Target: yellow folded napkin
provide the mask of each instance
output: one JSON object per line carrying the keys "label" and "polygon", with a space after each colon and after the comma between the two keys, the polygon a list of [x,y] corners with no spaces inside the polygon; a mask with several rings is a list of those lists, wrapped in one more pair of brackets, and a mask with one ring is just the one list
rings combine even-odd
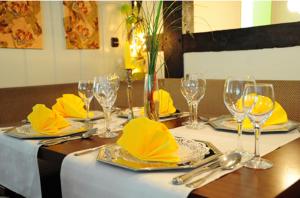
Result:
{"label": "yellow folded napkin", "polygon": [[[81,98],[73,94],[64,94],[63,96],[55,100],[58,102],[52,106],[52,110],[54,110],[64,117],[81,118],[86,118],[87,114],[86,110],[84,108],[84,104]],[[91,111],[89,114],[90,119],[92,116],[93,118],[93,114]]]}
{"label": "yellow folded napkin", "polygon": [[[176,112],[176,108],[174,107],[173,100],[169,93],[166,91],[162,89],[157,90],[159,91],[155,91],[153,96],[154,98],[154,100],[158,100],[159,102],[159,116],[164,116],[169,115]],[[142,107],[141,111],[141,115],[144,115],[144,110]]]}
{"label": "yellow folded napkin", "polygon": [[173,163],[179,162],[178,149],[179,148],[177,142],[164,124],[156,122],[144,117],[140,117],[132,120],[124,127],[122,135],[116,143],[126,150],[132,155],[138,159],[146,161],[153,161]]}
{"label": "yellow folded napkin", "polygon": [[[275,102],[274,110],[273,111],[271,115],[268,119],[264,124],[263,127],[266,126],[274,125],[279,124],[283,124],[289,121],[288,120],[288,119],[286,111],[283,108],[278,102]],[[270,102],[270,98],[263,96],[258,96],[257,103],[254,108],[253,111],[257,113],[262,112],[263,112],[268,108],[270,108]],[[254,128],[249,118],[247,117],[243,122],[243,128],[248,129]],[[242,104],[242,100],[238,101],[238,102],[241,107]],[[254,97],[248,97],[252,99]]]}
{"label": "yellow folded napkin", "polygon": [[46,107],[45,105],[41,104],[37,104],[33,107],[33,111],[27,116],[27,118],[31,124],[32,128],[37,132],[39,132],[45,134],[54,134],[58,133],[60,129],[64,128],[70,125],[63,117],[56,112]]}
{"label": "yellow folded napkin", "polygon": [[173,100],[168,92],[162,89],[157,90],[159,91],[154,92],[154,99],[157,99],[158,97],[159,103],[159,115],[161,116],[171,114],[177,111],[173,104]]}

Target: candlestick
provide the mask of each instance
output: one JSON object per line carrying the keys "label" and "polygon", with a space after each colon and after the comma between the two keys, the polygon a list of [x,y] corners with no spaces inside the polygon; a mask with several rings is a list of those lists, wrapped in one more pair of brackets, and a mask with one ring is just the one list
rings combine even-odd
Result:
{"label": "candlestick", "polygon": [[132,69],[126,69],[127,71],[127,91],[128,107],[129,109],[128,120],[130,120],[134,118],[132,103]]}

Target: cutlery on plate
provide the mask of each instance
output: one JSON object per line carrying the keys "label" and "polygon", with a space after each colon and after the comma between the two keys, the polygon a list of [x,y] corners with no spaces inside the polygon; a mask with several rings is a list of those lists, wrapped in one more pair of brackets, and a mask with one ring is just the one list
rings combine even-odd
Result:
{"label": "cutlery on plate", "polygon": [[101,147],[100,146],[92,148],[77,152],[73,155],[78,156],[79,156],[90,153],[94,151],[99,149]]}
{"label": "cutlery on plate", "polygon": [[215,159],[211,161],[197,168],[196,168],[189,172],[175,177],[172,179],[172,183],[175,185],[180,185],[185,183],[196,176],[202,173],[206,172],[215,168],[218,166],[219,166],[218,159]]}
{"label": "cutlery on plate", "polygon": [[79,139],[85,139],[89,138],[96,133],[98,129],[97,128],[93,128],[91,129],[86,132],[81,134],[82,135],[76,136],[69,136],[57,138],[47,140],[43,140],[39,141],[39,144],[41,144],[45,146],[50,146],[62,143],[67,141]]}
{"label": "cutlery on plate", "polygon": [[185,186],[192,188],[196,188],[198,187],[206,181],[207,179],[218,171],[221,170],[229,170],[233,169],[239,165],[241,161],[242,157],[240,153],[236,152],[231,152],[227,154],[220,157],[218,161],[219,166],[212,170],[209,174],[204,177],[190,183]]}
{"label": "cutlery on plate", "polygon": [[202,116],[197,117],[205,124],[210,124],[208,123],[215,120],[219,117],[214,117],[210,118]]}

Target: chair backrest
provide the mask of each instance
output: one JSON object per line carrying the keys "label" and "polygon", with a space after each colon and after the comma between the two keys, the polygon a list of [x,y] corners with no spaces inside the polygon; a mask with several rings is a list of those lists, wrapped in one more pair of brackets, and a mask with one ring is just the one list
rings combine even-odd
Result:
{"label": "chair backrest", "polygon": [[[276,101],[280,103],[286,111],[289,119],[293,120],[300,121],[300,81],[294,81],[264,80],[259,80],[258,82],[270,83],[274,85],[275,95]],[[199,114],[209,117],[213,117],[218,116],[222,114],[229,114],[229,113],[224,104],[223,100],[223,96],[224,80],[207,80],[207,86],[205,95],[203,99],[199,105]],[[187,110],[187,105],[185,100],[180,92],[180,79],[166,79],[161,87],[163,87],[170,92],[173,97],[174,102],[177,108],[181,110]]]}
{"label": "chair backrest", "polygon": [[[4,88],[0,89],[0,124],[17,122],[25,118],[31,111],[33,106],[38,103],[44,104],[50,108],[55,103],[55,99],[66,93],[72,93],[77,94],[77,86],[76,82],[71,84],[48,85],[40,86],[9,88]],[[274,85],[276,101],[280,103],[287,112],[289,119],[300,121],[300,81],[261,81],[264,82],[271,83]],[[223,102],[223,92],[224,80],[207,80],[207,87],[205,96],[199,106],[199,114],[209,117],[218,116],[224,114],[229,114]],[[169,92],[173,98],[176,108],[182,111],[187,111],[188,109],[186,102],[180,91],[180,79],[164,79],[159,81],[159,86]],[[133,84],[133,106],[143,106],[143,88],[144,84],[143,81],[135,81]],[[127,100],[127,85],[125,82],[121,82],[116,104],[114,105],[125,109],[128,105]],[[95,99],[92,102],[91,109],[102,109]]]}

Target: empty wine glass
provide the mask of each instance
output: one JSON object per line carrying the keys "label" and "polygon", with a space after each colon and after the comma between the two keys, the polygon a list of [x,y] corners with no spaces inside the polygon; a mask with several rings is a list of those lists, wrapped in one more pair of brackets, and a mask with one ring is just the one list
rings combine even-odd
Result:
{"label": "empty wine glass", "polygon": [[274,89],[272,84],[266,84],[260,83],[255,85],[246,85],[243,97],[243,105],[248,117],[252,123],[254,128],[255,146],[254,154],[254,158],[253,158],[245,164],[246,167],[256,169],[267,169],[273,166],[272,162],[261,158],[259,150],[259,139],[261,131],[261,127],[265,122],[271,115],[274,109],[275,103]]}
{"label": "empty wine glass", "polygon": [[193,112],[192,106],[192,102],[194,97],[197,93],[198,89],[198,79],[195,79],[195,77],[193,75],[187,74],[181,80],[181,92],[182,94],[185,98],[189,107],[189,121],[185,123],[182,124],[186,125],[184,124],[190,125],[192,124],[193,116],[192,112]]}
{"label": "empty wine glass", "polygon": [[117,92],[119,88],[119,78],[118,76],[114,74],[115,75],[102,76],[96,77],[94,80],[94,95],[97,100],[102,107],[105,115],[105,129],[104,133],[99,134],[100,137],[108,138],[112,138],[117,136],[118,134],[115,132],[111,131],[110,126],[110,119],[112,108],[116,100],[117,96]]}
{"label": "empty wine glass", "polygon": [[87,114],[86,117],[86,122],[88,125],[89,127],[89,122],[90,120],[89,115],[90,103],[93,97],[93,82],[89,80],[80,80],[78,84],[78,94],[83,101],[86,107]]}
{"label": "empty wine glass", "polygon": [[193,96],[192,103],[192,122],[190,126],[190,127],[194,129],[198,129],[200,127],[204,125],[198,122],[198,106],[203,97],[204,97],[206,88],[206,81],[203,74],[191,74],[190,78],[198,81],[198,86],[197,93]]}
{"label": "empty wine glass", "polygon": [[224,86],[224,90],[223,95],[224,103],[227,108],[232,115],[233,115],[237,122],[237,146],[236,151],[240,153],[243,157],[247,157],[251,155],[251,154],[244,151],[242,144],[241,135],[242,137],[242,124],[246,116],[246,113],[243,107],[242,103],[243,93],[245,89],[245,84],[250,84],[254,85],[255,84],[255,80],[251,77],[249,76],[245,76],[247,77],[230,77],[226,79]]}

